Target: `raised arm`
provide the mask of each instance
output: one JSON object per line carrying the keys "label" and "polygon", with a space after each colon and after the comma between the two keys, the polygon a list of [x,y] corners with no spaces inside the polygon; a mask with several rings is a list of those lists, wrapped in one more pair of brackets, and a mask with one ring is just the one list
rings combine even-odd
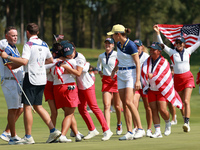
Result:
{"label": "raised arm", "polygon": [[186,50],[191,54],[196,50],[197,50],[200,45],[200,41],[197,41],[195,44],[188,48]]}
{"label": "raised arm", "polygon": [[154,25],[153,28],[156,32],[157,34],[157,39],[159,43],[164,44],[164,50],[170,57],[172,54],[173,50],[163,43],[163,41],[161,37],[160,32],[158,25]]}

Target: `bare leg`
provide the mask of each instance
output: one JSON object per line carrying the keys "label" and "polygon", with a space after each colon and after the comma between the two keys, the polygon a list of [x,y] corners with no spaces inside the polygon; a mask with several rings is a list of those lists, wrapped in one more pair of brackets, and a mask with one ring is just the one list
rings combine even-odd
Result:
{"label": "bare leg", "polygon": [[119,89],[119,92],[120,98],[122,101],[124,113],[125,123],[126,121],[127,131],[133,132],[132,131],[132,117],[130,112],[126,104],[125,91],[125,89]]}
{"label": "bare leg", "polygon": [[64,107],[65,115],[65,117],[62,123],[62,131],[61,129],[62,135],[66,135],[66,134],[68,131],[72,123],[72,119],[74,115],[75,107],[72,108],[68,107]]}
{"label": "bare leg", "polygon": [[147,129],[151,129],[152,123],[152,112],[148,102],[148,98],[146,97],[141,98],[143,99],[143,102],[146,113]]}
{"label": "bare leg", "polygon": [[[54,127],[53,122],[51,120],[50,116],[46,110],[44,109],[42,105],[33,105],[36,111],[40,116],[45,123],[48,127],[49,129],[53,129]],[[30,110],[30,114],[32,115],[31,108]]]}
{"label": "bare leg", "polygon": [[104,92],[102,93],[104,108],[104,115],[108,126],[110,129],[110,109],[111,105],[112,93],[108,92]]}
{"label": "bare leg", "polygon": [[121,100],[119,96],[119,93],[113,93],[114,106],[116,111],[117,123],[117,124],[121,124]]}
{"label": "bare leg", "polygon": [[70,127],[75,135],[77,135],[78,134],[77,123],[74,115],[73,114],[71,126]]}
{"label": "bare leg", "polygon": [[54,125],[55,127],[56,125],[56,121],[58,113],[57,110],[55,103],[55,101],[53,100],[48,100],[49,108],[50,106],[51,115],[51,119]]}

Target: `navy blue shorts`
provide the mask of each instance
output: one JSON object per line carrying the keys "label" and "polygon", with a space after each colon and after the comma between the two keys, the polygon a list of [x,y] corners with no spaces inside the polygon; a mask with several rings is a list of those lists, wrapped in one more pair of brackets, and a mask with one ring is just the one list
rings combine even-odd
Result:
{"label": "navy blue shorts", "polygon": [[[43,94],[45,86],[46,85],[32,85],[29,80],[28,73],[26,73],[24,78],[23,85],[23,89],[31,104],[32,105],[42,105]],[[29,105],[29,104],[25,96],[24,95],[23,93],[22,95],[22,103],[25,104]]]}

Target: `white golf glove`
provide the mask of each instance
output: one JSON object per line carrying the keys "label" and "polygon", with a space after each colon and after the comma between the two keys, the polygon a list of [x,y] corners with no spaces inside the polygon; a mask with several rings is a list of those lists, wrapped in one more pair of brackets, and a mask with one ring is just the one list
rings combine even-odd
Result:
{"label": "white golf glove", "polygon": [[4,40],[0,40],[0,48],[1,50],[5,50],[5,48],[6,48],[8,44],[7,39],[2,39]]}

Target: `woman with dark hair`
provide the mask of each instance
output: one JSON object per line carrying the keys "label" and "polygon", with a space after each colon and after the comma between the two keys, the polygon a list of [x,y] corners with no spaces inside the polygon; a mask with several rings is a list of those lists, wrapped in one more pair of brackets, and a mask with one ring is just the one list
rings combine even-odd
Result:
{"label": "woman with dark hair", "polygon": [[[200,42],[198,42],[192,46],[186,49],[185,46],[186,41],[185,40],[183,37],[178,37],[176,40],[175,45],[175,49],[169,48],[168,46],[164,45],[164,50],[169,56],[172,62],[174,69],[174,85],[176,90],[179,94],[182,100],[184,105],[184,109],[182,111],[182,115],[184,119],[184,123],[183,128],[184,132],[189,132],[190,130],[189,122],[190,116],[190,100],[193,88],[195,87],[193,74],[191,73],[190,68],[190,57],[193,52],[200,46]],[[157,34],[158,41],[161,43],[163,43],[162,39],[161,38],[159,29],[158,25],[154,25],[154,27],[153,27]]]}
{"label": "woman with dark hair", "polygon": [[[111,77],[112,78],[114,78],[115,73],[117,72],[118,89],[120,97],[122,101],[123,105],[125,120],[126,120],[127,132],[124,136],[119,138],[119,140],[130,140],[134,138],[136,139],[139,138],[143,137],[144,133],[141,122],[140,118],[139,113],[132,100],[134,96],[134,90],[139,90],[141,86],[140,79],[140,62],[137,47],[133,41],[126,37],[126,34],[130,33],[132,31],[128,28],[126,28],[122,25],[118,24],[114,25],[111,31],[106,34],[108,35],[112,35],[113,39],[117,42],[117,53],[118,65],[116,65],[112,72]],[[132,132],[132,125],[131,121],[132,121],[131,115],[135,121],[137,125],[138,129],[134,136]]]}
{"label": "woman with dark hair", "polygon": [[[152,116],[155,129],[155,133],[149,137],[154,138],[161,138],[162,136],[160,126],[160,121],[159,112],[161,116],[164,119],[166,124],[165,129],[164,135],[168,136],[169,135],[171,134],[171,126],[169,113],[167,109],[167,100],[160,89],[163,87],[158,87],[161,85],[157,85],[157,84],[159,80],[157,79],[162,79],[162,77],[165,79],[170,79],[161,84],[164,84],[162,85],[169,84],[170,84],[172,78],[168,61],[161,55],[161,51],[163,50],[163,45],[157,42],[153,42],[151,46],[150,47],[150,56],[143,64],[141,75],[143,80],[143,92],[148,94],[148,100],[150,107],[152,111]],[[163,71],[162,71],[158,73],[159,70],[165,70]],[[171,95],[171,94],[172,93],[168,94]]]}
{"label": "woman with dark hair", "polygon": [[102,79],[102,95],[104,107],[104,115],[109,128],[110,128],[110,110],[112,99],[114,102],[114,106],[116,111],[117,123],[117,128],[116,133],[117,135],[121,135],[122,131],[121,114],[121,105],[120,107],[121,102],[118,91],[117,82],[117,76],[116,74],[113,81],[111,78],[111,73],[113,69],[117,63],[117,52],[113,50],[114,48],[114,40],[111,38],[106,38],[105,42],[104,40],[104,45],[106,50],[105,52],[99,55],[98,59],[97,66],[100,76]]}

